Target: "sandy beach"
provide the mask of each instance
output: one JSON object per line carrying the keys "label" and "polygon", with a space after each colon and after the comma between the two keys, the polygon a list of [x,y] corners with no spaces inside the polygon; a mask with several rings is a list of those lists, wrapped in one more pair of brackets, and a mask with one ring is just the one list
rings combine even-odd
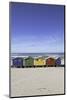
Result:
{"label": "sandy beach", "polygon": [[52,67],[48,68],[11,68],[11,97],[20,96],[30,96],[39,95],[43,95],[58,94],[64,94],[64,67]]}

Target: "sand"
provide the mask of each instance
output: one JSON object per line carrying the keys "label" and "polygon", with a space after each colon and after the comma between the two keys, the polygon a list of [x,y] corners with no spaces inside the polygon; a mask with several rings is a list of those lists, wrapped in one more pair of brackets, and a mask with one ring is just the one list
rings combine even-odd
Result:
{"label": "sand", "polygon": [[43,95],[58,94],[64,94],[64,67],[52,67],[48,68],[11,68],[11,97],[20,96],[30,96],[39,95]]}

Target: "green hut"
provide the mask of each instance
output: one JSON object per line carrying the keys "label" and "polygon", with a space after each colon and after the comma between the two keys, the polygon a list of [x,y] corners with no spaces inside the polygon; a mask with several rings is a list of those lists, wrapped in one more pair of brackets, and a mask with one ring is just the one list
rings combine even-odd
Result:
{"label": "green hut", "polygon": [[32,67],[34,64],[34,59],[33,58],[29,56],[29,57],[25,59],[25,66],[28,67]]}

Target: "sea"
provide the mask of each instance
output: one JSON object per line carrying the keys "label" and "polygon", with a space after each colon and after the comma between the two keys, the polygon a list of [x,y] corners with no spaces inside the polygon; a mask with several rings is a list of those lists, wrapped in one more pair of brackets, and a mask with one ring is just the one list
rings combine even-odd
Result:
{"label": "sea", "polygon": [[60,57],[64,57],[64,53],[11,53],[11,57],[28,57],[29,56],[33,57],[42,56],[47,57],[51,56],[54,57],[52,56]]}

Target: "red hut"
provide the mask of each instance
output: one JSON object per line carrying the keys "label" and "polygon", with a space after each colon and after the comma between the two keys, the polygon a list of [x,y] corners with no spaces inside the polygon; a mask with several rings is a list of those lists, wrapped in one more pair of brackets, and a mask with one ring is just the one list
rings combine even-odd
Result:
{"label": "red hut", "polygon": [[46,65],[50,67],[55,66],[55,59],[53,58],[48,58],[46,61]]}

